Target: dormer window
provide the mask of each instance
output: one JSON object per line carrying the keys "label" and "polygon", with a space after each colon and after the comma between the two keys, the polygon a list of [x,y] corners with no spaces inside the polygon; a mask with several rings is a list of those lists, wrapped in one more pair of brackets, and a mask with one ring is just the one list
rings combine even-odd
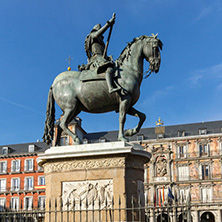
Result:
{"label": "dormer window", "polygon": [[137,140],[140,141],[144,140],[144,136],[145,135],[141,134],[137,136]]}
{"label": "dormer window", "polygon": [[88,144],[88,139],[84,138],[83,140],[83,144]]}
{"label": "dormer window", "polygon": [[31,152],[29,153],[34,152],[35,152],[35,150],[36,146],[33,144],[32,144],[28,146],[28,152]]}
{"label": "dormer window", "polygon": [[164,138],[164,134],[157,134],[157,139],[163,139]]}
{"label": "dormer window", "polygon": [[101,143],[105,143],[106,142],[106,138],[102,137],[104,138],[100,138],[99,141]]}
{"label": "dormer window", "polygon": [[207,129],[206,128],[204,129],[199,129],[199,135],[206,135],[207,133]]}
{"label": "dormer window", "polygon": [[179,130],[178,133],[178,137],[184,137],[186,134],[184,130]]}
{"label": "dormer window", "polygon": [[3,147],[2,149],[2,153],[3,155],[7,155],[9,152],[9,148],[7,147]]}

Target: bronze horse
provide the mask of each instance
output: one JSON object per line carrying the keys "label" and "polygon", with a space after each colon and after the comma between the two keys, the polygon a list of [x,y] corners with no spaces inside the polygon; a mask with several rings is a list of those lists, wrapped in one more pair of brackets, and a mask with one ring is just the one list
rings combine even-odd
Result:
{"label": "bronze horse", "polygon": [[[135,109],[133,106],[138,100],[140,95],[140,88],[143,77],[143,64],[144,58],[150,63],[149,68],[150,73],[159,71],[160,63],[161,62],[160,49],[162,50],[162,42],[157,37],[157,35],[147,36],[144,35],[133,39],[124,49],[116,62],[115,74],[115,84],[121,87],[121,90],[112,94],[109,93],[105,78],[88,81],[80,81],[86,72],[93,72],[89,70],[81,72],[73,71],[67,71],[60,74],[56,77],[50,89],[48,96],[47,109],[45,125],[45,131],[42,139],[49,144],[52,141],[54,132],[55,112],[54,100],[59,105],[63,112],[63,117],[58,127],[58,131],[56,141],[56,145],[60,145],[60,138],[62,130],[72,138],[75,144],[79,144],[80,142],[79,137],[68,128],[68,124],[82,111],[93,113],[103,113],[113,111],[119,112],[119,129],[118,140],[123,141],[127,141],[126,136],[131,136],[139,132],[142,125],[146,118],[145,114]],[[126,114],[139,117],[139,123],[135,128],[129,129],[124,133],[124,125],[126,118]]]}

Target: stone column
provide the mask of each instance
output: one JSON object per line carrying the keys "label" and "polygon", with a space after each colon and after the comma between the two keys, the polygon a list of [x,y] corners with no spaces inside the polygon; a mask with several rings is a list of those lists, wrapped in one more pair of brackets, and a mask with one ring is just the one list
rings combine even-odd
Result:
{"label": "stone column", "polygon": [[[151,154],[144,150],[143,147],[136,144],[131,144],[123,142],[113,142],[111,143],[83,144],[82,145],[68,146],[52,147],[45,152],[45,154],[39,155],[38,162],[44,169],[46,184],[46,199],[48,204],[51,200],[51,206],[46,203],[46,211],[58,207],[64,210],[72,209],[74,205],[76,209],[80,210],[80,205],[82,210],[99,208],[99,201],[101,209],[111,209],[100,215],[104,218],[108,216],[108,221],[113,220],[129,221],[133,212],[119,211],[111,211],[113,201],[115,209],[119,207],[119,199],[121,199],[121,208],[130,207],[131,203],[131,198],[133,195],[133,200],[137,203],[139,195],[142,203],[144,202],[144,197],[142,188],[144,180],[144,164],[150,160]],[[73,221],[73,215],[71,211],[71,214],[63,213],[60,215],[48,214],[47,217],[51,216],[51,221]],[[85,211],[81,215],[83,221],[88,217]],[[74,220],[78,221],[80,216]],[[94,218],[95,222],[99,218]],[[136,220],[137,213],[134,215]],[[63,200],[61,204],[59,200]],[[73,203],[75,199],[75,204]]]}

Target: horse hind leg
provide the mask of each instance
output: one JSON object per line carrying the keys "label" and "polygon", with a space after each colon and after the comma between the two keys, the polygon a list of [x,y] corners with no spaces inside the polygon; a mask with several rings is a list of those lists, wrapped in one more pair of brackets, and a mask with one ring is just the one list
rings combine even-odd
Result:
{"label": "horse hind leg", "polygon": [[73,109],[69,108],[68,108],[64,110],[64,115],[59,125],[66,134],[68,134],[73,140],[75,145],[76,144],[80,144],[80,141],[77,135],[72,132],[68,127],[68,125],[72,120],[75,116],[77,116],[80,112],[81,111],[77,110],[76,105]]}
{"label": "horse hind leg", "polygon": [[132,136],[138,133],[142,126],[142,125],[144,122],[146,118],[146,115],[143,113],[139,111],[132,107],[127,111],[127,114],[137,117],[139,117],[139,122],[137,126],[135,128],[126,130],[125,132],[125,136]]}

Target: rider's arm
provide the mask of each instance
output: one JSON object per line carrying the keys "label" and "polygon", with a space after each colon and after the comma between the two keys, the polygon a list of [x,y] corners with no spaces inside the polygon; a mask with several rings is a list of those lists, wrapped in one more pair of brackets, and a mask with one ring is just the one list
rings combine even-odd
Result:
{"label": "rider's arm", "polygon": [[96,31],[94,35],[96,36],[94,37],[97,37],[105,33],[105,32],[109,27],[115,23],[115,16],[114,16],[108,21],[107,22],[102,28],[100,28],[97,32]]}

